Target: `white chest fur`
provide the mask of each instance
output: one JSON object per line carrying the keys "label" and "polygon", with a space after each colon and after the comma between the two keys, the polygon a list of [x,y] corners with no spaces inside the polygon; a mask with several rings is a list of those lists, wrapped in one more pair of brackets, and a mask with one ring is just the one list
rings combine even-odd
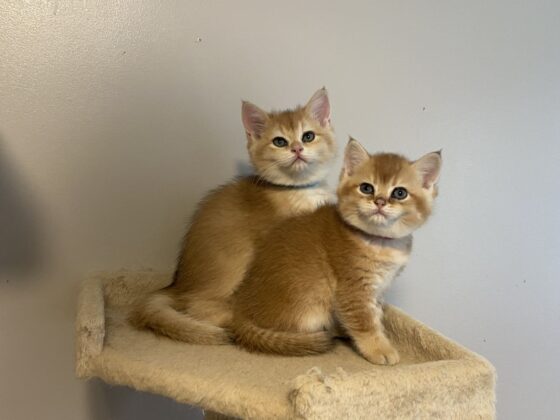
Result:
{"label": "white chest fur", "polygon": [[295,215],[311,212],[323,205],[335,202],[336,198],[333,192],[322,186],[316,186],[318,187],[288,189],[281,191],[274,192],[273,200],[276,206],[280,211]]}
{"label": "white chest fur", "polygon": [[409,258],[412,241],[412,236],[406,236],[408,237],[396,239],[364,238],[366,246],[370,249],[373,257],[372,262],[373,274],[372,283],[378,295],[383,293],[386,288],[390,285],[392,281],[404,268]]}
{"label": "white chest fur", "polygon": [[394,278],[400,273],[405,266],[404,264],[385,264],[382,266],[377,266],[373,277],[373,282],[377,296],[383,294],[385,290],[389,287]]}

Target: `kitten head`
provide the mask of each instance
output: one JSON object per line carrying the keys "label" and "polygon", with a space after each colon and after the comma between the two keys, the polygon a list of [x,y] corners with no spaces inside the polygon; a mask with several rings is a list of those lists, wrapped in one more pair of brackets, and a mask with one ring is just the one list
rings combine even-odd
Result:
{"label": "kitten head", "polygon": [[316,92],[305,106],[280,112],[273,112],[267,113],[251,103],[244,101],[242,105],[242,118],[248,141],[247,145],[251,161],[258,175],[271,183],[290,186],[298,186],[310,184],[320,181],[325,178],[336,151],[334,136],[330,123],[330,106],[326,89],[322,88]]}
{"label": "kitten head", "polygon": [[442,161],[440,152],[432,152],[415,161],[410,161],[400,155],[385,153],[369,155],[362,145],[354,139],[350,139],[345,150],[344,164],[337,193],[339,212],[346,222],[364,232],[374,235],[392,238],[398,238],[406,236],[423,224],[431,213],[433,200],[437,195],[437,183]]}

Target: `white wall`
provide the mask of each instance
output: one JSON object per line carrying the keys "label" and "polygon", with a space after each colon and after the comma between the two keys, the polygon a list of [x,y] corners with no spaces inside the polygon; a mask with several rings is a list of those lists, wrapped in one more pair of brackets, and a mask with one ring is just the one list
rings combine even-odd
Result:
{"label": "white wall", "polygon": [[[305,100],[317,88],[326,84],[332,97],[333,119],[341,145],[349,132],[373,150],[400,151],[412,157],[443,147],[445,164],[437,213],[417,237],[415,253],[409,268],[393,287],[388,299],[451,337],[489,358],[499,370],[498,411],[501,419],[553,418],[557,411],[560,370],[556,355],[560,354],[560,234],[558,165],[560,154],[560,3],[553,1],[514,2],[510,1],[339,1],[179,1],[121,2],[12,0],[0,3],[0,348],[0,418],[13,419],[122,419],[188,416],[189,410],[164,399],[95,383],[87,385],[72,378],[72,324],[77,284],[89,270],[149,267],[171,270],[185,221],[204,192],[231,177],[245,158],[244,139],[239,116],[241,97],[266,107],[286,107]],[[18,261],[30,270],[13,274]]]}

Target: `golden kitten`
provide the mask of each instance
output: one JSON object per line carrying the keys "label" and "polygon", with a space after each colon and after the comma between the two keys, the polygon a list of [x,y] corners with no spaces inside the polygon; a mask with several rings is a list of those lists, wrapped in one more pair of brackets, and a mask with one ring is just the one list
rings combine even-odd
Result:
{"label": "golden kitten", "polygon": [[413,162],[397,154],[370,154],[356,141],[351,139],[346,148],[344,165],[337,192],[338,204],[321,207],[312,213],[292,218],[289,223],[280,225],[273,229],[261,243],[246,277],[234,297],[234,320],[231,328],[236,342],[248,350],[291,355],[302,355],[326,352],[333,344],[332,338],[339,327],[352,339],[358,351],[370,362],[378,364],[396,364],[400,357],[386,336],[382,323],[382,307],[379,302],[380,295],[407,262],[412,243],[412,232],[423,224],[430,215],[441,164],[440,152],[431,153]]}
{"label": "golden kitten", "polygon": [[325,188],[324,179],[335,154],[334,134],[330,124],[330,107],[327,93],[324,88],[317,91],[305,106],[281,112],[266,112],[248,102],[242,103],[242,119],[246,132],[248,152],[257,176],[240,178],[208,194],[199,205],[185,238],[172,285],[161,291],[151,295],[137,304],[130,317],[132,324],[181,341],[203,344],[220,344],[230,341],[224,326],[230,324],[232,313],[230,300],[233,293],[243,278],[255,251],[255,243],[271,228],[291,216],[311,212],[335,197]]}

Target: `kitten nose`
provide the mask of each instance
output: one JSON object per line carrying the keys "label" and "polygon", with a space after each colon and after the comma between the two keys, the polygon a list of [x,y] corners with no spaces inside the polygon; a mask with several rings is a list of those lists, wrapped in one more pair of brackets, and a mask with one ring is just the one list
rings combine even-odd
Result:
{"label": "kitten nose", "polygon": [[293,147],[292,145],[291,151],[299,155],[304,149],[303,146],[299,145],[294,145]]}
{"label": "kitten nose", "polygon": [[386,205],[386,201],[384,198],[380,197],[379,197],[374,200],[374,201],[377,206],[381,208],[382,207]]}

